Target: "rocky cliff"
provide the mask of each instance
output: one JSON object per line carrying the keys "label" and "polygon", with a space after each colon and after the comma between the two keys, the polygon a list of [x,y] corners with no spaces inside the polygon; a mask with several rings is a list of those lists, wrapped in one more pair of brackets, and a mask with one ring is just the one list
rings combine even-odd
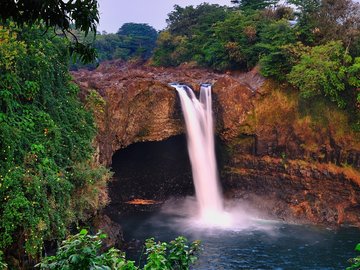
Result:
{"label": "rocky cliff", "polygon": [[286,85],[279,85],[261,78],[255,70],[245,74],[219,74],[203,69],[183,67],[168,69],[124,64],[120,62],[106,63],[94,71],[79,71],[74,73],[75,80],[81,87],[84,100],[87,104],[93,95],[98,95],[103,102],[102,107],[96,110],[95,115],[98,128],[97,144],[100,162],[110,165],[112,156],[116,151],[136,142],[159,141],[185,132],[179,100],[174,89],[168,85],[171,81],[185,83],[198,90],[200,83],[208,82],[213,84],[214,100],[214,110],[216,117],[216,132],[226,145],[227,161],[225,168],[222,172],[222,179],[226,196],[253,202],[271,214],[284,219],[304,222],[325,223],[330,225],[347,223],[360,226],[360,174],[355,168],[360,168],[360,136],[352,131],[348,123],[347,115],[325,101],[319,100],[308,103],[301,101],[296,92]]}

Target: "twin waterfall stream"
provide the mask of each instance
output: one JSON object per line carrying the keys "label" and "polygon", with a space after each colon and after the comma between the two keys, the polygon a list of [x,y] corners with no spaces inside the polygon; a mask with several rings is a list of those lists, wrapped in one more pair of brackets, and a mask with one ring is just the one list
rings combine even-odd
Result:
{"label": "twin waterfall stream", "polygon": [[[163,203],[158,211],[151,212],[141,211],[136,212],[131,215],[125,214],[126,218],[119,216],[125,234],[129,239],[138,239],[142,241],[150,236],[162,241],[168,241],[181,234],[191,241],[199,238],[202,243],[202,250],[199,256],[199,261],[191,269],[201,270],[220,269],[232,270],[247,269],[256,269],[263,270],[268,269],[285,270],[290,269],[313,270],[334,270],[346,268],[348,258],[352,257],[354,253],[354,247],[360,238],[360,231],[356,228],[342,228],[335,230],[308,225],[293,224],[271,219],[264,213],[255,208],[242,198],[223,200],[219,179],[215,155],[214,136],[214,128],[212,107],[211,84],[202,84],[199,92],[194,93],[191,88],[183,84],[170,84],[176,89],[180,100],[186,127],[187,143],[196,195],[196,199],[192,196],[170,198]],[[179,148],[173,149],[174,145],[170,145],[171,150],[175,153]],[[166,167],[172,170],[173,163]],[[134,254],[138,258],[143,253]],[[181,143],[181,149],[187,146]],[[264,200],[263,204],[272,202]]]}
{"label": "twin waterfall stream", "polygon": [[200,96],[198,100],[192,89],[186,85],[178,84],[171,84],[177,91],[179,95],[186,126],[188,151],[191,163],[192,171],[198,206],[200,222],[208,226],[220,226],[227,225],[230,221],[230,215],[224,211],[223,201],[219,184],[217,167],[215,153],[213,116],[212,109],[212,105],[211,84],[202,84],[200,90]]}

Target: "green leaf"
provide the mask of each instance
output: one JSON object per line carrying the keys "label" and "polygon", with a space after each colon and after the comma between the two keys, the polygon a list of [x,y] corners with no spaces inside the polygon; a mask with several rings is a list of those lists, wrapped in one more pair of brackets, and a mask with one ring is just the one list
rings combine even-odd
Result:
{"label": "green leaf", "polygon": [[85,229],[83,229],[78,233],[81,235],[87,235],[88,233],[89,232]]}

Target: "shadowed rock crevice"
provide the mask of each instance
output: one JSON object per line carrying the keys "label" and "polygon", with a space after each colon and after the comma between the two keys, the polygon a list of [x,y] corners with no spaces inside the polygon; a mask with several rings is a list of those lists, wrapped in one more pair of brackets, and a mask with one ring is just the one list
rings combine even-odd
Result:
{"label": "shadowed rock crevice", "polygon": [[159,142],[141,142],[133,144],[124,149],[119,150],[113,155],[112,162],[112,169],[114,172],[114,179],[109,185],[112,204],[127,202],[135,198],[162,201],[172,196],[180,196],[193,194],[193,187],[190,162],[188,156],[185,135],[178,135]]}

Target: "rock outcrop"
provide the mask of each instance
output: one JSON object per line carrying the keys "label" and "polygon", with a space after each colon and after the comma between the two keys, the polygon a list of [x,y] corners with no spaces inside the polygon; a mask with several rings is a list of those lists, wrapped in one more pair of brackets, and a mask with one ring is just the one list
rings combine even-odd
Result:
{"label": "rock outcrop", "polygon": [[197,68],[160,68],[131,65],[118,62],[104,64],[94,71],[80,71],[74,73],[75,81],[80,85],[86,105],[95,92],[104,103],[102,108],[95,111],[96,122],[99,131],[96,141],[100,162],[110,165],[112,156],[116,151],[136,142],[159,141],[185,132],[179,100],[174,89],[167,84],[174,82],[186,83],[198,91],[200,83],[208,82],[213,84],[214,101],[214,112],[216,116],[216,132],[226,145],[228,161],[223,172],[223,183],[228,197],[251,201],[275,216],[287,220],[318,223],[331,225],[342,224],[351,224],[360,226],[360,176],[358,170],[352,168],[360,168],[360,136],[351,130],[346,114],[330,104],[320,100],[315,104],[303,104],[296,91],[285,85],[278,85],[270,81],[265,81],[256,71],[240,74],[220,74]]}
{"label": "rock outcrop", "polygon": [[322,224],[329,226],[334,226],[342,224],[348,224],[360,227],[360,173],[351,168],[341,168],[332,164],[311,163],[298,160],[289,160],[266,157],[255,157],[251,155],[235,155],[230,163],[223,171],[222,179],[226,197],[232,199],[241,200],[251,205],[256,205],[257,209],[271,217],[289,222]]}
{"label": "rock outcrop", "polygon": [[212,83],[215,95],[215,114],[217,114],[217,130],[223,139],[227,140],[237,136],[239,128],[247,117],[252,107],[251,99],[255,94],[255,89],[250,87],[252,80],[258,87],[263,80],[255,73],[249,73],[245,79],[243,75],[235,76],[228,74],[218,74],[204,69],[160,68],[128,65],[120,62],[116,62],[103,65],[94,71],[81,70],[73,73],[75,80],[81,87],[83,96],[87,96],[91,90],[95,90],[105,102],[102,112],[96,111],[96,121],[98,129],[97,144],[99,146],[100,162],[110,165],[112,154],[117,150],[139,141],[159,141],[178,134],[184,133],[184,128],[179,100],[174,88],[168,85],[172,82],[186,83],[198,92],[201,83]]}

